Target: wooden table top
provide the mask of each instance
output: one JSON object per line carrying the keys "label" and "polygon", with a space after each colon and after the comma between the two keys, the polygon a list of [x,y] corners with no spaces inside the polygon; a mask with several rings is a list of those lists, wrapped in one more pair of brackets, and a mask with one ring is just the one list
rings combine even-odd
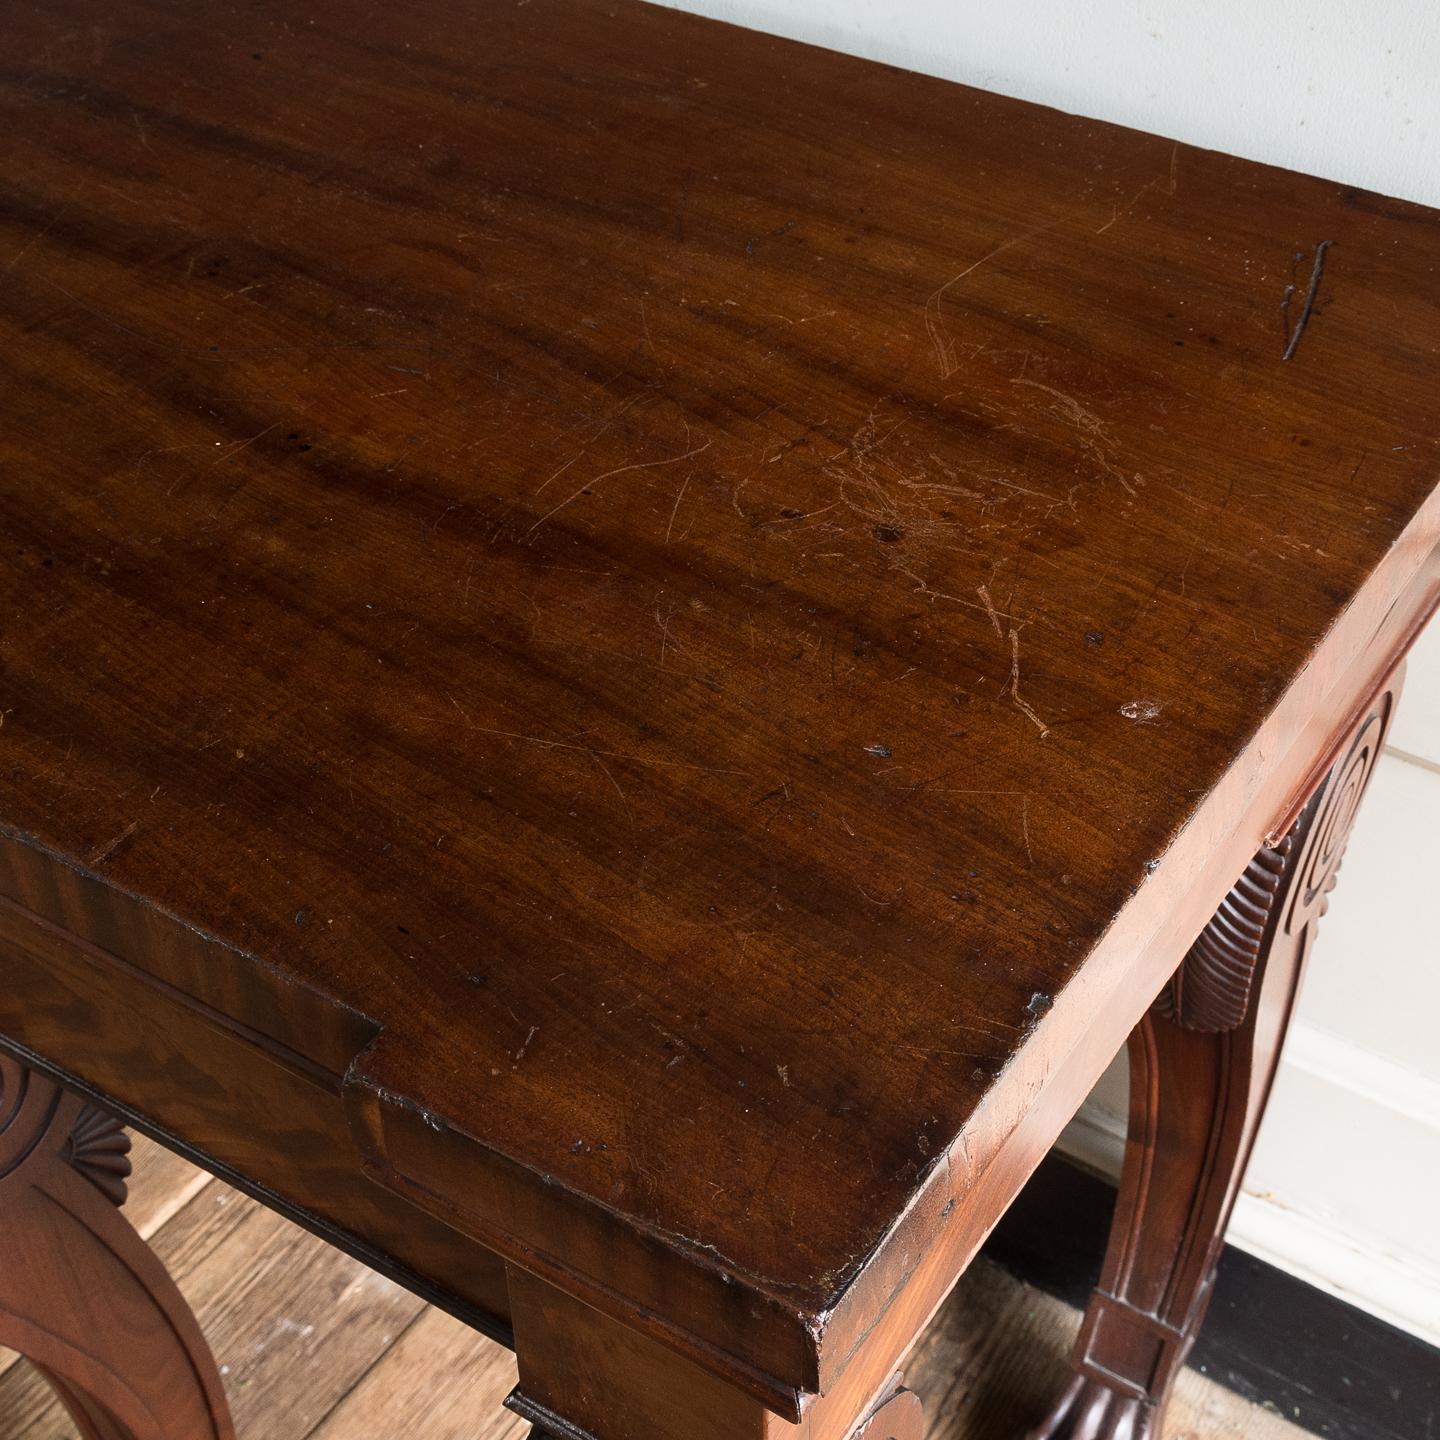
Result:
{"label": "wooden table top", "polygon": [[1440,216],[1426,209],[629,1],[192,6],[175,0],[62,0],[0,11],[0,396],[0,758],[4,893],[41,914],[82,893],[88,939],[339,1076],[377,1164],[474,1232],[610,1288],[797,1384],[845,1357],[939,1226],[974,1216],[1009,1135],[1092,1030],[1112,1051],[1205,918],[1181,897],[1215,902],[1303,777],[1285,768],[1317,703],[1385,626],[1422,613],[1440,532]]}

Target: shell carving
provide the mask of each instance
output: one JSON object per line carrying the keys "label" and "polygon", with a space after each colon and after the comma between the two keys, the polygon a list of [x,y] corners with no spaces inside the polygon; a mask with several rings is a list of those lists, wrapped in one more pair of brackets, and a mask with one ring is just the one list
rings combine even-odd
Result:
{"label": "shell carving", "polygon": [[119,1121],[96,1107],[87,1104],[81,1111],[64,1146],[63,1154],[66,1161],[89,1180],[117,1206],[123,1205],[127,1196],[127,1183],[132,1167],[129,1155],[132,1140]]}

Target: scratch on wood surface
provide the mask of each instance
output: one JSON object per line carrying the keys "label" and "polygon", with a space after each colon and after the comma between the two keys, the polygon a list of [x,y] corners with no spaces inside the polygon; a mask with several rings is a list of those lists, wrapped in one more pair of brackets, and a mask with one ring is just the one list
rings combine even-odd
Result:
{"label": "scratch on wood surface", "polygon": [[106,859],[127,839],[138,829],[139,821],[132,821],[125,829],[107,843],[92,854],[87,863],[92,866],[98,865]]}
{"label": "scratch on wood surface", "polygon": [[977,587],[977,591],[985,607],[987,613],[996,633],[1000,638],[1004,639],[1005,633],[1000,623],[1000,619],[986,586],[983,584]]}
{"label": "scratch on wood surface", "polygon": [[1129,216],[1145,194],[1161,182],[1166,177],[1156,176],[1149,181],[1138,190],[1124,207],[1112,207],[1112,218],[1096,229],[1096,235],[1105,233],[1117,223],[1119,219]]}
{"label": "scratch on wood surface", "polygon": [[514,1061],[518,1063],[522,1061],[530,1044],[538,1030],[538,1026],[532,1025],[520,1047],[514,1054]]}
{"label": "scratch on wood surface", "polygon": [[586,447],[582,447],[578,452],[555,470],[551,474],[534,492],[537,497],[555,480],[579,460],[586,452]]}
{"label": "scratch on wood surface", "polygon": [[1117,206],[1112,207],[1112,217],[1096,230],[1096,235],[1105,233],[1121,219],[1130,215],[1144,195],[1164,182],[1167,187],[1167,193],[1171,196],[1176,195],[1179,142],[1173,145],[1168,173],[1164,175],[1157,175],[1140,187],[1123,207]]}
{"label": "scratch on wood surface", "polygon": [[620,474],[673,464],[691,458],[709,448],[712,442],[708,440],[701,445],[694,447],[679,455],[649,462],[634,462],[614,468],[595,477],[569,495],[531,525],[527,533],[532,533],[559,512],[604,481]]}
{"label": "scratch on wood surface", "polygon": [[1282,360],[1287,361],[1291,360],[1309,321],[1316,301],[1323,271],[1325,255],[1334,241],[1324,240],[1317,244],[1312,263],[1312,268],[1305,301],[1292,331],[1289,326],[1289,308],[1295,289],[1293,284],[1287,287],[1281,302],[1282,314],[1286,325],[1287,341]]}
{"label": "scratch on wood surface", "polygon": [[[1054,405],[1049,407],[1055,415],[1074,429],[1082,446],[1095,464],[1118,483],[1133,498],[1138,493],[1132,481],[1113,463],[1107,450],[1113,451],[1113,442],[1102,419],[1070,395],[1052,386],[1022,377],[1015,377],[1010,384],[1041,391],[1053,398]],[[1136,474],[1132,480],[1143,483],[1142,478]]]}
{"label": "scratch on wood surface", "polygon": [[264,437],[280,427],[283,422],[276,421],[259,432],[241,441],[233,443],[231,447],[223,454],[216,457],[212,462],[210,468],[217,466],[229,460]]}
{"label": "scratch on wood surface", "polygon": [[[646,386],[645,388],[621,402],[607,414],[599,419],[592,433],[585,437],[580,447],[574,455],[551,473],[534,492],[535,498],[586,454],[590,447],[606,433],[627,413],[638,406],[652,394],[653,386]],[[571,426],[563,433],[568,434],[579,426]],[[591,423],[595,417],[590,417],[585,423]]]}
{"label": "scratch on wood surface", "polygon": [[593,750],[586,751],[590,758],[598,768],[619,797],[626,812],[627,817],[633,826],[635,817],[627,796],[610,770],[598,753]]}
{"label": "scratch on wood surface", "polygon": [[677,514],[689,484],[693,476],[693,472],[689,472],[686,476],[677,494],[669,519],[665,536],[665,544],[669,544],[671,539]]}
{"label": "scratch on wood surface", "polygon": [[[925,579],[910,569],[895,563],[891,569],[913,581],[918,592],[932,599],[946,600],[966,608],[990,615],[993,623],[996,616],[1009,620],[1009,615],[992,607],[983,606],[960,596],[934,589]],[[1001,638],[1004,639],[1004,632],[1000,631]]]}
{"label": "scratch on wood surface", "polygon": [[673,761],[615,751],[599,750],[590,746],[474,724],[452,695],[451,701],[473,731],[498,737],[512,739],[544,748],[567,750],[659,768],[673,768],[699,771],[707,773],[738,776],[744,778],[754,778],[749,772],[730,768],[710,766],[689,762]]}
{"label": "scratch on wood surface", "polygon": [[956,343],[943,319],[943,298],[949,290],[988,262],[1004,252],[1039,234],[1057,227],[1062,221],[1054,220],[1031,228],[994,247],[934,291],[927,301],[924,310],[924,319],[927,333],[935,349],[942,379],[947,379],[959,369],[956,357]]}
{"label": "scratch on wood surface", "polygon": [[61,206],[41,230],[40,230],[14,254],[4,267],[0,274],[9,274],[32,248],[38,245],[66,213],[69,208],[68,203]]}
{"label": "scratch on wood surface", "polygon": [[1019,648],[1019,631],[1012,627],[1009,632],[1012,660],[1008,690],[1014,705],[1038,728],[1042,739],[1048,736],[1050,728],[1020,695],[1018,688],[1020,671]]}
{"label": "scratch on wood surface", "polygon": [[1044,392],[1054,398],[1062,414],[1076,429],[1098,436],[1105,435],[1105,427],[1100,418],[1073,397],[1054,387],[1041,382],[1020,377],[1011,379],[1011,385],[1023,386]]}

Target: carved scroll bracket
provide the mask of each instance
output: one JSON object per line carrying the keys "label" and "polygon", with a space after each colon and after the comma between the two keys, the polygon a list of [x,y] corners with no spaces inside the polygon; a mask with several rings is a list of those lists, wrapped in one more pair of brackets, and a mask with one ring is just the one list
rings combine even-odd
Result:
{"label": "carved scroll bracket", "polygon": [[1323,915],[1336,880],[1352,823],[1375,768],[1393,707],[1393,692],[1383,692],[1322,784],[1278,844],[1260,849],[1191,947],[1177,971],[1155,1002],[1156,1011],[1187,1030],[1218,1034],[1238,1028],[1247,1015],[1260,959],[1282,925],[1286,935],[1297,936]]}

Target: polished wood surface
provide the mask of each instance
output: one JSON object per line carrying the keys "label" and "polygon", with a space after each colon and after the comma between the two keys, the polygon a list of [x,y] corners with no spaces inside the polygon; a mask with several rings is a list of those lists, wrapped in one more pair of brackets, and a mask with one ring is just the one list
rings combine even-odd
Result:
{"label": "polished wood surface", "polygon": [[443,1292],[507,1321],[506,1261],[796,1418],[823,1389],[836,1413],[867,1414],[905,1348],[1258,847],[1285,834],[1355,716],[1432,607],[1440,577],[1440,220],[1433,211],[634,3],[248,5],[212,12],[165,1],[64,0],[0,13],[0,200],[1,764],[0,1032]]}

